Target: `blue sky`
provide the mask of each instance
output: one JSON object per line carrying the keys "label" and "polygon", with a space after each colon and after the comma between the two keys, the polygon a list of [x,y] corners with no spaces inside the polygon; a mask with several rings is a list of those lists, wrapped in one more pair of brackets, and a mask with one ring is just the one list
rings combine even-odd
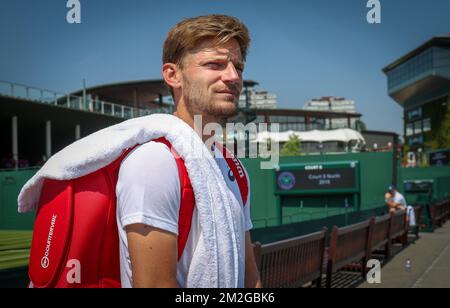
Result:
{"label": "blue sky", "polygon": [[87,86],[123,81],[161,78],[161,64],[162,44],[169,29],[182,18],[211,13],[231,14],[239,18],[249,27],[253,40],[243,78],[259,81],[259,88],[278,94],[279,108],[302,108],[305,101],[319,96],[341,96],[355,100],[357,111],[361,113],[369,129],[402,132],[402,109],[387,94],[387,80],[381,70],[388,64],[436,35],[450,33],[450,0],[381,0],[382,7],[381,24],[373,25],[366,23],[367,0],[347,0],[343,1],[325,0],[226,0],[157,1],[141,0],[80,0],[82,7],[82,22],[79,26],[66,23],[66,0],[0,0],[0,79],[63,92],[70,92],[82,88],[82,79],[86,78]]}

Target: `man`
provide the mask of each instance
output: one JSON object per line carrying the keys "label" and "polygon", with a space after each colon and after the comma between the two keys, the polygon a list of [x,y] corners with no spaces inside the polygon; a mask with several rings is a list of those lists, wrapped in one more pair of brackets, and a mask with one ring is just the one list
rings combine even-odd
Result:
{"label": "man", "polygon": [[[191,229],[181,259],[177,260],[177,231],[180,202],[180,184],[176,162],[168,147],[164,144],[152,141],[136,148],[124,159],[120,168],[116,191],[121,258],[121,282],[123,287],[186,287],[187,278],[190,274],[190,266],[201,232],[197,217],[198,213],[194,210]],[[202,116],[202,126],[212,123],[224,123],[226,119],[235,114],[243,82],[242,75],[250,38],[247,28],[238,20],[232,17],[220,15],[210,15],[184,20],[171,29],[164,44],[162,73],[164,80],[170,89],[175,102],[176,111],[175,115],[193,128],[194,124],[194,116]],[[230,174],[230,168],[225,161],[219,157],[217,161],[235,205],[242,208],[241,217],[234,217],[239,226],[239,221],[245,222],[240,227],[245,243],[245,269],[242,269],[245,283],[241,287],[260,287],[261,285],[254,258],[249,230],[252,228],[248,198],[246,204],[239,204],[239,192]],[[201,136],[204,142],[210,136]]]}
{"label": "man", "polygon": [[397,191],[396,186],[392,185],[388,187],[388,191],[385,195],[385,200],[390,212],[394,212],[402,210],[404,210],[407,208],[407,204],[405,199],[403,195]]}

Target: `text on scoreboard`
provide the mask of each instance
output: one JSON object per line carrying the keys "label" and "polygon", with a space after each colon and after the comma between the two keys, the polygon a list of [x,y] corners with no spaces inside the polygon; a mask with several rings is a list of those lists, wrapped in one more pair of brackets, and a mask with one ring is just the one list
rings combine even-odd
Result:
{"label": "text on scoreboard", "polygon": [[286,165],[282,165],[276,173],[276,189],[277,193],[291,193],[295,192],[299,193],[322,192],[330,191],[331,192],[356,192],[359,188],[359,164],[356,160],[349,162],[338,162],[316,163]]}

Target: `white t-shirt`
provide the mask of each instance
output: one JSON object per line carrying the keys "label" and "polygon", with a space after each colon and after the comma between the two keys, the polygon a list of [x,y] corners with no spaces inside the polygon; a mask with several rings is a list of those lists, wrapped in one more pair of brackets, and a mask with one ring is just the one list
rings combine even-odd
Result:
{"label": "white t-shirt", "polygon": [[[131,264],[125,227],[132,224],[140,223],[168,231],[178,235],[178,222],[180,203],[180,184],[177,164],[173,155],[165,144],[154,142],[150,142],[133,149],[122,162],[119,172],[118,182],[116,187],[117,205],[117,219],[120,242],[121,282],[123,288],[132,287],[132,277]],[[216,160],[223,175],[236,210],[240,217],[236,217],[237,226],[242,233],[239,237],[243,241],[240,246],[244,250],[241,255],[245,255],[245,232],[253,228],[250,213],[250,184],[247,201],[244,207],[237,182],[233,176],[230,168],[218,149],[214,149]],[[198,222],[198,213],[194,207],[191,228],[182,256],[177,264],[177,282],[181,287],[185,287],[192,258],[201,233]],[[246,271],[242,268],[241,275]],[[238,281],[244,281],[242,276]],[[245,171],[249,185],[249,178]]]}
{"label": "white t-shirt", "polygon": [[393,202],[399,204],[401,204],[406,210],[407,205],[406,201],[403,195],[397,191],[393,197]]}

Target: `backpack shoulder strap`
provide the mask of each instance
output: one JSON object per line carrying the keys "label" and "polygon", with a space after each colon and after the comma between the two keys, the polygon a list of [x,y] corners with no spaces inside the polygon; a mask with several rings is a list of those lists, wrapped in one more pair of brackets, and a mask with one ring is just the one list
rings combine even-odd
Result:
{"label": "backpack shoulder strap", "polygon": [[217,148],[222,154],[228,165],[233,173],[233,174],[236,179],[244,206],[247,204],[248,197],[249,193],[249,185],[246,171],[239,159],[223,145],[218,142],[214,142]]}
{"label": "backpack shoulder strap", "polygon": [[164,144],[170,149],[172,154],[173,154],[177,164],[180,183],[181,192],[180,199],[179,222],[178,243],[178,260],[180,259],[183,253],[190,231],[192,222],[192,218],[195,205],[195,198],[192,186],[184,161],[178,154],[167,139],[163,138],[152,140],[155,142],[159,142]]}

